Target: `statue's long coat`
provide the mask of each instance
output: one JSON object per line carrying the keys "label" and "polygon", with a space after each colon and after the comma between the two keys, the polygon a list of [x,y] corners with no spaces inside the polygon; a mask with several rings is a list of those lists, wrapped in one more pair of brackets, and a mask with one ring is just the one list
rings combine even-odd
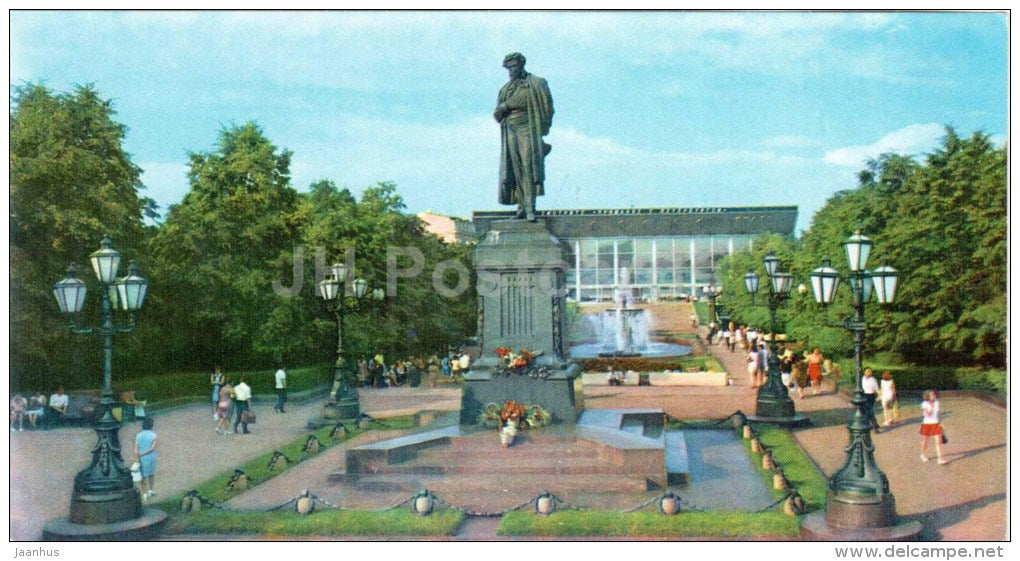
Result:
{"label": "statue's long coat", "polygon": [[[542,136],[547,135],[551,126],[553,111],[552,97],[545,79],[528,73],[523,79],[528,89],[527,104],[530,138],[530,158],[524,163],[528,168],[528,174],[537,185],[535,195],[539,196],[544,194],[544,157],[552,147],[542,141]],[[499,200],[500,204],[517,204],[520,191],[517,187],[509,152],[509,126],[505,118],[501,124],[501,148]],[[509,81],[500,89],[498,103],[506,102],[513,81]]]}

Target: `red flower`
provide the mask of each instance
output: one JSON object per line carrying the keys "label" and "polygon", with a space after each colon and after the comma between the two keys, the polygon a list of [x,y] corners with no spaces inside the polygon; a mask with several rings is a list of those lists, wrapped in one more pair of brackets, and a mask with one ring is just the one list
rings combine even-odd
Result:
{"label": "red flower", "polygon": [[511,349],[506,347],[498,347],[495,351],[498,357],[503,358],[505,357],[511,353]]}

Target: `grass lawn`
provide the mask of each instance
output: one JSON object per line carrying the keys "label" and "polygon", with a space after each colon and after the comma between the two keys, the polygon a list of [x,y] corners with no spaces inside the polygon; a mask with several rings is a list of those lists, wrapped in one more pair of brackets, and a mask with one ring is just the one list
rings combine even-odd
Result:
{"label": "grass lawn", "polygon": [[[273,449],[245,462],[237,467],[246,473],[249,488],[256,486],[284,472],[291,467],[313,456],[301,451],[308,437],[307,435],[278,448],[294,463],[288,464],[281,461],[273,472],[267,468],[274,451]],[[221,474],[195,487],[200,495],[216,503],[220,503],[239,495],[240,491],[227,489],[227,483],[233,474],[233,470]],[[339,440],[330,438],[331,426],[324,427],[308,434],[314,434],[320,442],[320,453],[329,448],[362,433],[366,429],[354,429],[352,424],[347,424],[349,431],[345,437]],[[167,512],[171,517],[180,516],[179,507],[185,493],[180,493],[160,502],[157,506]],[[413,416],[383,419],[386,427],[401,429],[415,427]],[[372,426],[383,427],[379,423],[372,422]]]}
{"label": "grass lawn", "polygon": [[[290,511],[261,512],[257,511],[204,510],[185,514],[180,512],[179,506],[185,494],[181,493],[162,501],[157,506],[169,514],[167,534],[197,533],[258,535],[267,537],[278,536],[366,536],[391,535],[436,536],[453,534],[461,524],[464,515],[458,511],[437,510],[428,516],[419,516],[410,511],[409,507],[380,512],[376,511],[323,509],[306,516]],[[278,449],[294,462],[281,466],[270,472],[267,466],[273,452],[265,453],[239,466],[249,478],[249,489],[267,481],[312,456],[301,451],[308,437],[304,436]],[[216,503],[220,503],[242,493],[226,489],[233,471],[216,476],[196,487],[200,495]],[[351,429],[344,439],[334,440],[328,436],[333,427],[325,427],[312,433],[321,441],[319,454],[326,449],[362,433],[364,429]],[[411,428],[415,426],[413,416],[383,419],[386,428]],[[383,427],[379,422],[373,422],[372,427]]]}
{"label": "grass lawn", "polygon": [[612,536],[677,538],[720,537],[797,537],[799,530],[799,518],[784,515],[780,510],[761,513],[735,512],[682,512],[672,516],[665,516],[653,510],[648,512],[623,513],[610,511],[561,511],[545,516],[529,512],[517,512],[509,513],[503,517],[497,531],[500,536]]}
{"label": "grass lawn", "polygon": [[[772,450],[773,458],[779,465],[792,485],[805,501],[808,512],[824,509],[827,486],[827,481],[801,449],[788,431],[772,425],[762,424],[755,424],[754,427],[764,445]],[[785,491],[777,491],[773,489],[772,472],[762,469],[760,454],[754,454],[756,468],[777,499],[785,494]],[[742,440],[748,454],[752,454],[750,447],[750,440]]]}
{"label": "grass lawn", "polygon": [[427,516],[417,516],[408,507],[381,512],[331,509],[317,511],[307,515],[301,515],[295,512],[258,512],[205,510],[187,515],[172,516],[166,529],[169,534],[199,533],[256,535],[265,537],[282,536],[377,536],[381,535],[426,536],[452,535],[461,525],[464,515],[458,511],[448,510],[438,510]]}
{"label": "grass lawn", "polygon": [[[623,513],[614,511],[558,511],[549,516],[543,516],[528,512],[512,512],[503,517],[498,529],[498,535],[515,536],[551,536],[555,537],[614,536],[677,538],[718,538],[722,537],[795,538],[799,533],[800,517],[787,516],[779,505],[766,512],[723,511],[703,512],[683,512],[668,517],[655,511],[653,506],[642,512]],[[755,426],[763,443],[772,450],[774,459],[780,464],[790,481],[805,500],[809,511],[821,509],[825,505],[826,481],[796,443],[788,431],[767,425]],[[682,428],[689,430],[725,428],[714,421],[679,421],[669,420],[666,429]],[[754,462],[763,480],[777,500],[786,493],[773,490],[771,473],[761,469],[760,455],[754,454]],[[747,453],[751,454],[749,441],[743,440]]]}

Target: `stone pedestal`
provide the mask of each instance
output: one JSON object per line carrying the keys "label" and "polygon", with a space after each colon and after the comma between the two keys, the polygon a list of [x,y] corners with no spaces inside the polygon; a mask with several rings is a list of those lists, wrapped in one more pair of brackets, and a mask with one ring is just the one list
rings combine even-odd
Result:
{"label": "stone pedestal", "polygon": [[[565,306],[565,271],[568,267],[561,242],[551,234],[544,220],[540,219],[533,222],[524,220],[494,221],[482,242],[476,247],[473,257],[478,280],[478,327],[480,356],[467,376],[462,400],[461,419],[462,424],[475,424],[482,408],[488,403],[501,404],[509,398],[527,406],[538,405],[553,415],[553,422],[575,422],[577,415],[574,382],[580,368],[568,361],[564,338]],[[515,350],[526,349],[538,355],[530,366],[544,371],[541,375],[499,373],[495,350],[502,346]]]}

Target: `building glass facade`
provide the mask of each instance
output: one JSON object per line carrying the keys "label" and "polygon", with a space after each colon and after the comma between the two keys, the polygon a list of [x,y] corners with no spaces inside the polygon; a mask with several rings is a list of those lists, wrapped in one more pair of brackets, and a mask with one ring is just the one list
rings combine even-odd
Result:
{"label": "building glass facade", "polygon": [[581,301],[605,301],[613,299],[614,289],[628,281],[640,297],[651,300],[700,294],[711,281],[711,273],[721,259],[735,252],[752,250],[754,235],[726,235],[650,237],[622,237],[577,238],[564,240],[569,248],[567,259],[571,266],[566,275],[569,298]]}

